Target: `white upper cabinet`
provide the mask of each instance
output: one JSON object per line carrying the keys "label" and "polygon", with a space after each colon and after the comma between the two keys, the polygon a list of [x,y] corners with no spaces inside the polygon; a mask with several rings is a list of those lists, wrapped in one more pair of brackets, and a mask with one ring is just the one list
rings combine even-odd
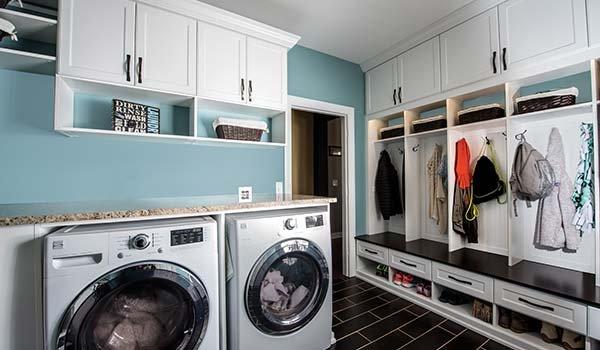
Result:
{"label": "white upper cabinet", "polygon": [[138,4],[137,12],[136,41],[136,85],[155,89],[188,94],[196,94],[197,44],[197,21],[193,19],[149,6]]}
{"label": "white upper cabinet", "polygon": [[287,99],[287,49],[283,47],[261,40],[252,37],[248,37],[247,42],[247,77],[248,81],[247,92],[248,104],[266,108],[283,109]]}
{"label": "white upper cabinet", "polygon": [[133,70],[135,21],[135,3],[127,0],[61,0],[61,6],[58,54],[59,59],[58,70],[59,74],[124,84],[132,85],[134,78]]}
{"label": "white upper cabinet", "polygon": [[492,9],[469,20],[446,32],[441,35],[441,55],[442,89],[447,90],[491,77],[500,73],[500,59],[498,29],[498,17],[497,8]]}
{"label": "white upper cabinet", "polygon": [[394,107],[398,102],[398,95],[397,62],[397,57],[372,69],[367,72],[365,77],[366,89],[366,104],[367,114],[379,112]]}
{"label": "white upper cabinet", "polygon": [[591,46],[598,45],[600,44],[600,0],[588,0],[588,15],[589,37],[589,41]]}
{"label": "white upper cabinet", "polygon": [[499,5],[501,46],[503,51],[503,57],[506,61],[506,67],[502,67],[509,70],[513,66],[526,63],[538,63],[539,59],[543,59],[569,52],[575,49],[587,47],[586,12],[585,0],[511,0]]}
{"label": "white upper cabinet", "polygon": [[399,56],[397,60],[398,68],[398,94],[399,98],[398,103],[402,103],[411,101],[441,92],[440,69],[440,44],[439,37],[434,38],[410,50]]}
{"label": "white upper cabinet", "polygon": [[198,27],[198,96],[224,101],[245,103],[246,99],[246,92],[248,83],[246,77],[246,36],[223,28],[199,22]]}

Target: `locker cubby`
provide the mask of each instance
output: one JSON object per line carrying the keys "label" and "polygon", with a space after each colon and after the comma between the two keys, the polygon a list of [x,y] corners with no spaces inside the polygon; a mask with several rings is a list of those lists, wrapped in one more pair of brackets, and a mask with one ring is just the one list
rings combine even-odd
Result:
{"label": "locker cubby", "polygon": [[432,219],[429,214],[429,207],[431,199],[429,194],[428,183],[428,170],[427,165],[437,144],[442,147],[442,154],[447,155],[447,133],[444,129],[443,131],[432,133],[411,135],[406,138],[405,148],[406,162],[407,165],[405,178],[406,186],[406,240],[410,241],[418,239],[426,239],[446,243],[448,242],[448,188],[442,189],[446,199],[444,203],[446,215],[440,218],[439,221]]}
{"label": "locker cubby", "polygon": [[458,112],[464,109],[493,104],[499,104],[501,107],[506,109],[506,101],[505,84],[496,86],[451,98],[447,99],[448,121],[450,127],[465,129],[470,129],[482,127],[484,128],[490,124],[492,125],[499,123],[503,118],[462,125],[459,124]]}
{"label": "locker cubby", "polygon": [[[463,248],[469,248],[508,256],[508,192],[500,198],[503,203],[493,200],[477,205],[479,209],[478,224],[478,243],[468,243],[466,239],[450,229],[449,238],[450,252]],[[474,168],[483,147],[489,139],[495,150],[494,157],[500,172],[500,176],[505,185],[506,191],[510,191],[507,177],[509,163],[507,157],[506,123],[504,119],[501,123],[487,124],[483,128],[450,130],[448,134],[449,153],[449,165],[454,165],[456,158],[456,142],[464,138],[470,146],[472,168]],[[449,172],[449,202],[453,204],[456,175],[452,166]]]}

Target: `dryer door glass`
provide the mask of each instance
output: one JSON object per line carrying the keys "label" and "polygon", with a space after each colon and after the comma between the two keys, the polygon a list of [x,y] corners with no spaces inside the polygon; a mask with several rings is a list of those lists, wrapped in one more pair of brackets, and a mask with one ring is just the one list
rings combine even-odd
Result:
{"label": "dryer door glass", "polygon": [[327,295],[329,284],[329,272],[326,258],[320,249],[314,243],[300,239],[294,239],[277,244],[264,253],[254,267],[250,275],[246,289],[246,307],[248,315],[255,326],[264,333],[271,335],[284,335],[297,331],[309,323],[320,310]]}
{"label": "dryer door glass", "polygon": [[177,266],[164,263],[153,263],[131,266],[109,274],[88,288],[77,301],[73,303],[63,321],[58,341],[58,349],[88,350],[109,349],[113,350],[128,349],[147,350],[195,349],[205,335],[208,322],[208,296],[202,283],[192,274]]}

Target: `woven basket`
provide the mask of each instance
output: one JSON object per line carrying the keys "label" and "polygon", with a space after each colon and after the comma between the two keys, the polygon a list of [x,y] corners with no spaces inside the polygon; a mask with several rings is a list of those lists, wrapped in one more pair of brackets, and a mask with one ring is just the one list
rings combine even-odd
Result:
{"label": "woven basket", "polygon": [[458,124],[461,125],[467,124],[489,120],[501,118],[505,117],[505,110],[498,106],[491,107],[472,111],[468,111],[468,110],[463,113],[459,112],[458,119]]}
{"label": "woven basket", "polygon": [[263,132],[263,130],[243,127],[230,125],[218,125],[216,129],[217,136],[222,139],[238,140],[245,141],[253,141],[257,142],[261,140]]}
{"label": "woven basket", "polygon": [[430,131],[447,127],[447,121],[444,115],[443,117],[434,117],[429,121],[423,121],[427,119],[424,119],[417,122],[413,122],[413,133],[419,133],[423,132]]}
{"label": "woven basket", "polygon": [[404,136],[404,125],[399,125],[397,126],[389,127],[381,129],[380,132],[380,139],[385,139]]}
{"label": "woven basket", "polygon": [[574,105],[579,92],[577,88],[573,87],[567,89],[545,92],[523,97],[516,99],[517,107],[517,113],[520,114],[528,113],[550,109]]}

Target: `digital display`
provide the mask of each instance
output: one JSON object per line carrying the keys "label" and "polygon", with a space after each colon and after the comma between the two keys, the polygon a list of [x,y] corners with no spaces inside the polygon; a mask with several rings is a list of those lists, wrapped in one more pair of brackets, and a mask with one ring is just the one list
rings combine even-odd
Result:
{"label": "digital display", "polygon": [[324,220],[323,215],[318,215],[316,216],[310,216],[306,217],[306,227],[309,228],[319,227],[324,225]]}
{"label": "digital display", "polygon": [[170,232],[171,240],[171,246],[176,246],[195,243],[204,242],[204,228],[200,227],[195,228],[175,230]]}

